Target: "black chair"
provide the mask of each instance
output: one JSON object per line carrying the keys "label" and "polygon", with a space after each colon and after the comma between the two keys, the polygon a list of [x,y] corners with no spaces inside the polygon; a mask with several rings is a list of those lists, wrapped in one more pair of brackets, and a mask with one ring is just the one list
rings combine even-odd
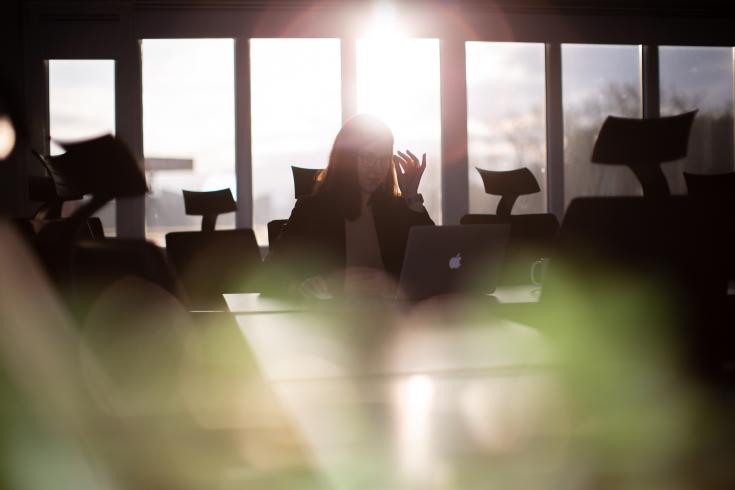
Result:
{"label": "black chair", "polygon": [[303,168],[301,167],[291,166],[294,184],[294,196],[296,200],[302,197],[313,193],[317,184],[323,176],[324,170],[322,169]]}
{"label": "black chair", "polygon": [[289,221],[286,219],[279,219],[275,220],[272,220],[267,223],[267,231],[269,244],[274,243],[279,237],[284,225]]}
{"label": "black chair", "polygon": [[182,190],[183,194],[186,214],[202,216],[201,231],[215,231],[217,217],[221,214],[235,212],[237,207],[229,188],[219,190],[202,192]]}
{"label": "black chair", "polygon": [[528,283],[531,264],[539,258],[549,256],[559,224],[554,214],[534,214],[512,215],[512,208],[519,196],[533,194],[539,192],[540,188],[535,178],[528,168],[522,168],[509,171],[491,171],[477,168],[482,178],[486,193],[501,196],[496,214],[469,214],[462,217],[460,223],[464,225],[481,224],[510,224],[510,233],[504,270],[501,274],[501,283]]}
{"label": "black chair", "polygon": [[[69,185],[69,179],[67,173],[55,171],[55,164],[51,157],[47,157],[32,149],[33,154],[41,161],[48,174],[56,176],[57,182],[51,176],[31,176],[28,181],[28,194],[31,201],[42,202],[31,219],[18,219],[14,220],[17,227],[22,234],[35,248],[37,237],[45,225],[51,222],[60,223],[69,219],[61,217],[63,204],[68,201],[82,200],[83,196],[81,188],[76,185]],[[84,239],[104,239],[104,228],[99,217],[93,216],[80,223],[75,223],[78,227],[75,238],[79,240]],[[58,189],[64,194],[59,194]]]}
{"label": "black chair", "polygon": [[[570,203],[559,231],[555,252],[544,282],[541,303],[554,302],[564,305],[570,275],[574,277],[574,289],[595,298],[595,293],[613,286],[607,283],[611,275],[654,286],[658,299],[663,300],[669,309],[664,317],[657,317],[651,321],[673,323],[678,330],[672,333],[679,342],[690,365],[699,375],[718,376],[722,374],[722,364],[733,360],[734,339],[727,299],[727,263],[729,253],[721,223],[727,213],[714,211],[705,202],[683,196],[655,199],[640,197],[577,198]],[[601,306],[599,315],[606,315],[605,309]]]}
{"label": "black chair", "polygon": [[683,172],[689,196],[718,199],[735,199],[735,172],[730,172],[719,174],[696,174],[687,172]]}
{"label": "black chair", "polygon": [[[53,226],[57,224],[63,224],[68,218],[50,219],[27,219],[17,218],[13,220],[13,224],[27,242],[35,249],[37,249],[38,243],[38,236],[45,226],[49,225]],[[75,240],[99,240],[105,238],[103,225],[99,217],[94,216],[89,218],[76,228]]]}
{"label": "black chair", "polygon": [[222,294],[228,293],[258,291],[256,282],[262,263],[256,237],[251,229],[214,230],[218,214],[235,211],[236,206],[229,189],[209,192],[184,191],[185,207],[187,214],[202,215],[202,230],[195,232],[171,232],[166,235],[166,249],[168,257],[178,274],[191,309],[204,310],[221,310],[226,308]]}
{"label": "black chair", "polygon": [[[89,195],[90,199],[78,207],[69,218],[55,219],[31,220],[24,225],[35,232],[40,255],[74,314],[82,320],[99,295],[120,279],[130,276],[135,276],[160,286],[179,298],[184,297],[160,249],[153,244],[142,240],[122,239],[104,239],[101,221],[90,216],[113,198],[140,196],[147,191],[144,174],[135,157],[121,141],[110,135],[81,142],[63,145],[67,153],[49,158],[38,154],[53,182],[53,194],[46,183],[36,182],[37,196],[44,193],[53,205],[46,207],[55,211],[57,202]],[[49,217],[50,210],[43,215]]]}
{"label": "black chair", "polygon": [[53,182],[54,198],[47,180],[30,185],[37,190],[36,196],[44,195],[50,200],[46,216],[56,211],[58,202],[87,195],[92,197],[81,205],[68,218],[44,220],[43,225],[37,232],[35,240],[38,252],[51,277],[63,288],[71,272],[71,260],[75,241],[86,233],[84,229],[86,227],[90,237],[99,238],[104,234],[99,220],[90,222],[90,217],[112,199],[142,195],[148,190],[143,172],[135,157],[123,143],[110,134],[85,141],[62,145],[67,152],[59,156],[47,157],[35,152],[36,156],[42,161]]}
{"label": "black chair", "polygon": [[[718,225],[726,241],[731,244],[735,244],[732,231],[733,227],[731,216],[735,208],[735,172],[703,175],[683,172],[690,197],[701,200],[708,208],[707,215],[725,215]],[[735,281],[735,256],[729,257],[727,269],[729,281]]]}
{"label": "black chair", "polygon": [[[324,174],[324,169],[314,169],[291,166],[294,186],[294,198],[298,199],[304,196],[313,194],[317,184],[322,178]],[[268,222],[267,227],[269,244],[275,242],[278,238],[283,227],[288,221],[287,219],[276,219]]]}
{"label": "black chair", "polygon": [[101,240],[81,240],[75,243],[72,256],[71,293],[70,298],[72,309],[79,319],[82,320],[99,295],[117,281],[129,276],[137,277],[159,286],[186,304],[188,300],[162,250],[153,243],[141,240],[116,238],[109,238]]}
{"label": "black chair", "polygon": [[697,110],[678,115],[658,118],[637,119],[608,116],[600,129],[591,157],[592,163],[611,165],[625,165],[629,167],[641,184],[644,196],[651,197],[669,196],[670,192],[666,178],[660,166],[663,163],[681,159],[687,156],[689,134]]}

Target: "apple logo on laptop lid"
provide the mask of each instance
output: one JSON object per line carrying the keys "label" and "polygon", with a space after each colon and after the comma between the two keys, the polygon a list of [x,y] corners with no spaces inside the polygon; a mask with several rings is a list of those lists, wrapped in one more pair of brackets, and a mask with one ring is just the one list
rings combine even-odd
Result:
{"label": "apple logo on laptop lid", "polygon": [[451,257],[448,264],[450,269],[459,269],[461,266],[461,253],[457,253],[455,256]]}

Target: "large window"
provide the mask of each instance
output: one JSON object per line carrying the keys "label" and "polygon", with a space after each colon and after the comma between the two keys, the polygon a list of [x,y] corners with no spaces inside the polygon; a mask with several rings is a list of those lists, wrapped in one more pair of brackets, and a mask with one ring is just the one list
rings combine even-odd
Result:
{"label": "large window", "polygon": [[467,108],[470,213],[494,213],[500,198],[485,193],[481,177],[475,167],[491,170],[509,170],[526,167],[533,172],[541,188],[539,193],[519,198],[514,208],[514,213],[546,213],[546,164],[544,44],[516,43],[467,42],[466,47]]}
{"label": "large window", "polygon": [[[233,39],[146,39],[141,42],[143,94],[143,125],[145,169],[151,192],[145,197],[146,236],[162,245],[168,231],[200,229],[200,218],[185,216],[182,190],[211,190],[230,188],[237,197],[235,150],[235,56]],[[267,222],[288,217],[294,203],[291,166],[324,168],[342,119],[341,49],[339,39],[277,38],[250,40],[252,167],[239,170],[252,173],[253,203],[241,203],[241,212],[253,212],[253,226],[260,245],[267,245]],[[529,167],[542,189],[539,193],[519,198],[514,213],[547,212],[547,159],[545,46],[540,43],[466,41],[466,54],[469,210],[473,213],[494,213],[499,197],[486,195],[477,167],[494,171]],[[600,128],[607,115],[640,118],[642,111],[640,46],[630,45],[563,44],[561,50],[565,205],[578,196],[641,195],[641,186],[628,167],[592,164],[590,156]],[[390,125],[395,137],[395,149],[427,154],[428,167],[420,188],[433,220],[442,223],[440,72],[439,39],[404,38],[398,30],[385,38],[369,37],[357,39],[355,52],[357,112],[374,114]],[[733,49],[729,47],[664,47],[659,47],[661,114],[667,116],[698,108],[685,160],[663,165],[672,193],[686,193],[682,171],[711,174],[735,170]],[[64,151],[55,141],[74,141],[115,132],[115,60],[48,60],[49,135],[51,155]],[[98,213],[109,236],[115,234],[115,207],[109,204]],[[219,217],[218,229],[236,226],[233,213]],[[70,203],[63,212],[69,214],[78,203]]]}
{"label": "large window", "polygon": [[562,45],[562,59],[565,166],[565,203],[578,196],[605,195],[640,195],[642,191],[637,180],[628,167],[593,164],[590,160],[593,147],[600,128],[607,115],[641,118],[640,69],[640,48],[636,46],[570,45]]}
{"label": "large window", "polygon": [[731,172],[733,169],[733,48],[689,47],[659,47],[661,115],[673,115],[694,109],[698,109],[689,140],[688,155],[685,160],[663,165],[672,192],[679,194],[687,193],[682,171],[704,174]]}
{"label": "large window", "polygon": [[[199,191],[229,188],[236,194],[235,164],[234,43],[232,39],[167,39],[163,40],[142,40],[144,151],[146,172],[151,192],[146,198],[146,236],[160,244],[164,243],[166,233],[175,230],[194,230],[200,228],[200,219],[185,215],[181,189]],[[234,228],[234,213],[219,217],[217,228]]]}
{"label": "large window", "polygon": [[357,70],[358,112],[373,114],[386,122],[394,132],[395,150],[410,150],[420,158],[422,153],[427,154],[427,167],[419,189],[425,199],[425,206],[436,223],[441,223],[441,147],[439,63],[439,41],[435,39],[359,39],[357,43]]}
{"label": "large window", "polygon": [[291,167],[325,168],[333,141],[341,125],[341,90],[340,43],[338,39],[251,39],[250,44],[251,74],[251,101],[254,213],[254,229],[260,244],[267,244],[267,223],[271,220],[288,218],[295,201]]}
{"label": "large window", "polygon": [[[115,60],[48,60],[48,78],[50,154],[55,156],[64,152],[57,142],[79,141],[115,132]],[[107,236],[114,236],[116,231],[115,208],[113,203],[109,203],[96,214],[101,220]],[[64,214],[68,215],[78,203],[68,203],[64,208]]]}

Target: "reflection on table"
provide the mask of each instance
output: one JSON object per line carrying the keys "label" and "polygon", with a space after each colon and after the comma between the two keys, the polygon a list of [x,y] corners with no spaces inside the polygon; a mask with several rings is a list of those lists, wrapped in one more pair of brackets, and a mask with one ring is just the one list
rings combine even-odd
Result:
{"label": "reflection on table", "polygon": [[[561,419],[560,400],[550,373],[551,357],[546,340],[537,330],[488,314],[489,299],[450,298],[410,306],[388,303],[342,305],[334,309],[318,304],[308,313],[303,305],[295,306],[249,295],[225,295],[228,302],[265,378],[269,381],[312,452],[315,462],[334,488],[450,488],[498,483],[542,482],[557,465],[559,439],[550,436]],[[533,460],[533,468],[525,466]]]}

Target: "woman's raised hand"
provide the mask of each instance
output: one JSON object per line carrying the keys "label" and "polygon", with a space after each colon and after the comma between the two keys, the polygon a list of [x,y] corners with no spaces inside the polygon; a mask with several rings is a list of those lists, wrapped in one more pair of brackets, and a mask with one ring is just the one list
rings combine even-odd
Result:
{"label": "woman's raised hand", "polygon": [[426,154],[424,153],[422,157],[421,163],[419,163],[419,159],[410,151],[406,149],[406,153],[399,151],[393,157],[393,162],[397,177],[398,184],[402,195],[407,198],[414,196],[418,193],[418,187],[422,176],[426,167]]}

